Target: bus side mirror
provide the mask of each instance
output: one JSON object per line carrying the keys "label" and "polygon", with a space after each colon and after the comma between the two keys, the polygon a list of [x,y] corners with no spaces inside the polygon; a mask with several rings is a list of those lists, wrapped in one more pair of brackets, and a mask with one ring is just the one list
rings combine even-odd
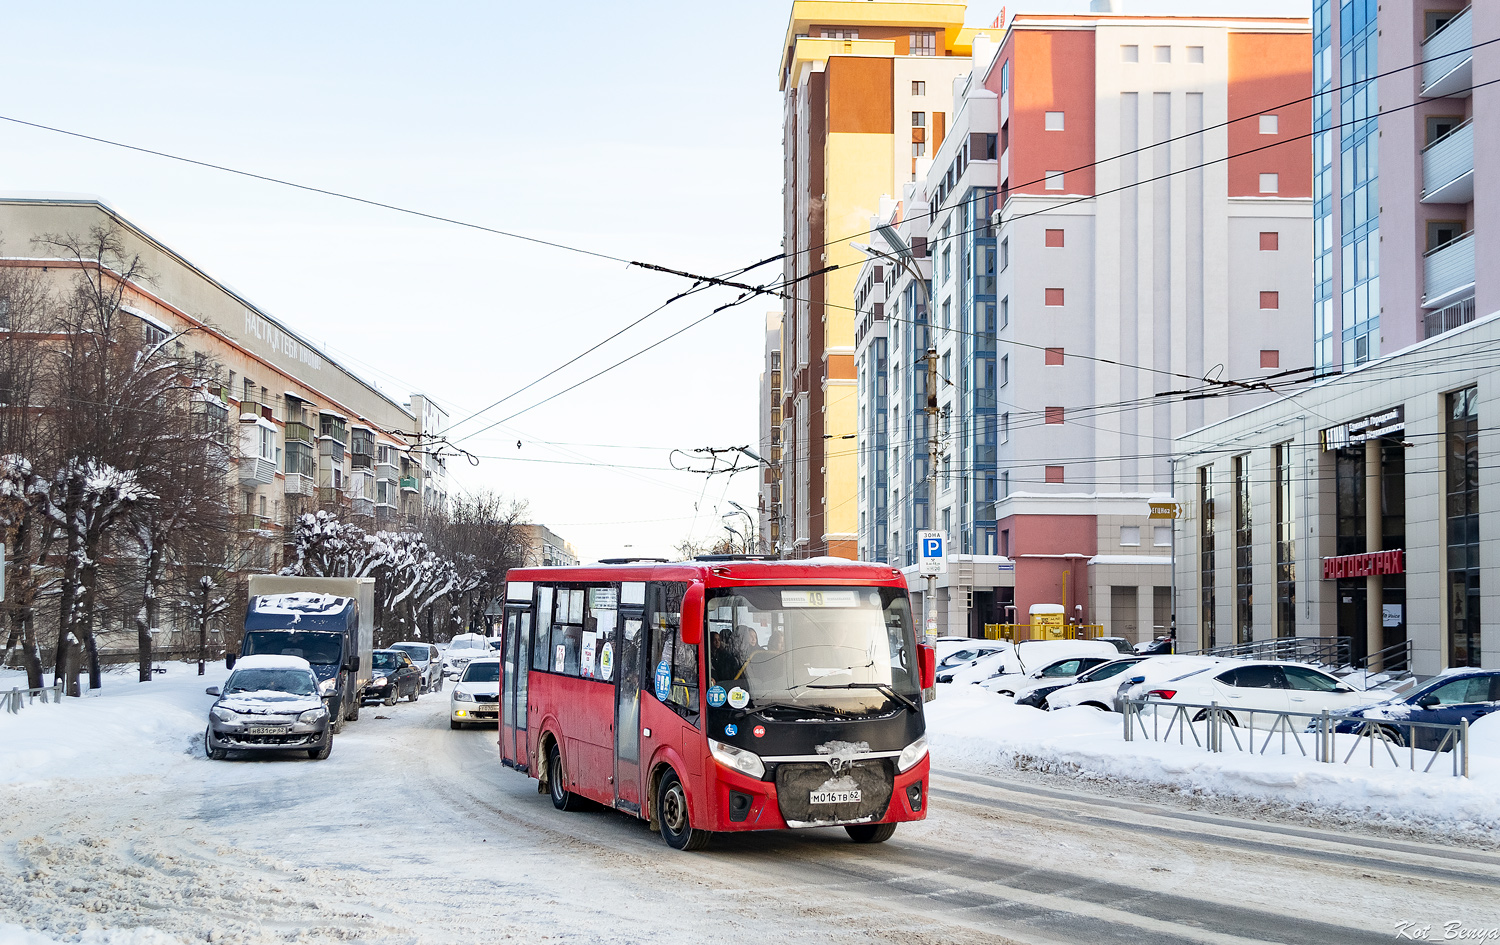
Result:
{"label": "bus side mirror", "polygon": [[930,689],[935,686],[936,678],[936,656],[934,648],[923,645],[918,645],[920,684],[922,689]]}
{"label": "bus side mirror", "polygon": [[683,643],[691,645],[701,644],[704,619],[705,590],[701,583],[692,583],[686,590],[682,605],[680,621],[680,636]]}

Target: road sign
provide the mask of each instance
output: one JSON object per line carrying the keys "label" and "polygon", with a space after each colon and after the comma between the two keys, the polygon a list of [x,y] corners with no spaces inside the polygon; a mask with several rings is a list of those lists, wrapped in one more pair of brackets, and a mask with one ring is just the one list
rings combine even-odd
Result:
{"label": "road sign", "polygon": [[941,575],[945,569],[945,537],[942,532],[934,530],[922,530],[918,532],[919,554],[919,574]]}
{"label": "road sign", "polygon": [[1154,519],[1177,519],[1182,517],[1182,507],[1179,502],[1149,502],[1150,509],[1149,518]]}

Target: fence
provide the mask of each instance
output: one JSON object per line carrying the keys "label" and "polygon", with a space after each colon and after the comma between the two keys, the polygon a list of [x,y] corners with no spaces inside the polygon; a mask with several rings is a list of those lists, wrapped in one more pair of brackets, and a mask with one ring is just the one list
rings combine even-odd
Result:
{"label": "fence", "polygon": [[1177,650],[1178,655],[1192,655],[1230,657],[1249,659],[1292,661],[1321,664],[1331,666],[1343,666],[1349,664],[1351,656],[1350,638],[1346,636],[1332,637],[1282,637],[1209,647],[1196,651]]}
{"label": "fence", "polygon": [[[1393,768],[1408,767],[1411,771],[1431,772],[1445,752],[1449,753],[1453,777],[1469,777],[1469,722],[1455,724],[1367,719],[1322,711],[1319,715],[1276,710],[1228,709],[1215,702],[1205,705],[1128,698],[1121,700],[1125,741],[1134,741],[1138,735],[1157,742],[1191,743],[1210,752],[1234,751],[1265,756],[1275,745],[1277,754],[1290,754],[1291,747],[1320,762],[1351,764],[1359,754],[1372,768],[1388,760]],[[1407,755],[1405,766],[1397,756],[1398,749]],[[1419,741],[1430,747],[1418,748]]]}
{"label": "fence", "polygon": [[63,687],[60,681],[53,686],[34,689],[13,689],[8,692],[0,692],[0,707],[12,714],[17,714],[23,705],[28,705],[36,702],[49,703],[58,703],[62,701],[63,695]]}
{"label": "fence", "polygon": [[1033,624],[984,624],[985,639],[1018,642],[1072,639],[1084,640],[1095,639],[1104,636],[1104,626],[1095,624],[1077,624],[1055,625]]}

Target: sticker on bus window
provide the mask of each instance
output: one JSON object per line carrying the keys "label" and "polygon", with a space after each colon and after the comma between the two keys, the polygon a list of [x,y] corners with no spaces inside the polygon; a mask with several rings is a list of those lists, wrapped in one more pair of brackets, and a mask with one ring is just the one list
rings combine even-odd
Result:
{"label": "sticker on bus window", "polygon": [[594,633],[586,631],[583,635],[583,642],[581,650],[580,675],[586,678],[594,677],[595,649],[596,642]]}
{"label": "sticker on bus window", "polygon": [[856,591],[852,590],[781,590],[782,607],[787,608],[849,608],[859,606]]}
{"label": "sticker on bus window", "polygon": [[738,730],[737,725],[731,723],[724,726],[724,734],[727,736],[732,736],[736,735]]}
{"label": "sticker on bus window", "polygon": [[563,644],[556,644],[555,649],[554,672],[564,672],[566,661],[566,646]]}
{"label": "sticker on bus window", "polygon": [[710,706],[716,708],[723,706],[726,700],[726,691],[721,685],[715,685],[708,690],[707,697],[707,701]]}
{"label": "sticker on bus window", "polygon": [[670,696],[672,680],[670,662],[664,658],[657,665],[654,676],[654,688],[655,694],[659,701],[666,702]]}
{"label": "sticker on bus window", "polygon": [[612,679],[612,668],[613,652],[611,643],[607,642],[603,644],[600,655],[600,677],[606,681]]}
{"label": "sticker on bus window", "polygon": [[727,693],[727,700],[730,706],[735,709],[742,709],[746,707],[750,700],[748,692],[744,689],[736,686]]}

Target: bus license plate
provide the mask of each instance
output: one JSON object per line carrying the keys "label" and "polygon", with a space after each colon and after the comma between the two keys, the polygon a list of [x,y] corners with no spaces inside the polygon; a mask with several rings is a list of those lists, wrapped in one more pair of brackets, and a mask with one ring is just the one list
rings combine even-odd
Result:
{"label": "bus license plate", "polygon": [[283,734],[288,730],[284,727],[280,726],[247,726],[245,730],[246,734],[255,735],[268,735]]}
{"label": "bus license plate", "polygon": [[815,791],[810,793],[810,804],[833,804],[856,803],[861,801],[862,795],[859,789],[854,790],[832,791]]}

